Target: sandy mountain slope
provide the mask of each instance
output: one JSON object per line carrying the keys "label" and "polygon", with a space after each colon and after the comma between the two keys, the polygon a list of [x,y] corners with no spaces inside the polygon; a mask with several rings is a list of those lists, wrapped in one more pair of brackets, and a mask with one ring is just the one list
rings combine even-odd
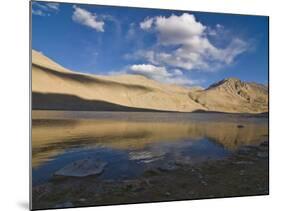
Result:
{"label": "sandy mountain slope", "polygon": [[33,109],[79,110],[99,110],[122,111],[131,111],[135,110],[144,111],[154,110],[163,111],[175,111],[188,112],[200,110],[209,111],[234,112],[243,112],[256,113],[268,111],[267,92],[267,88],[261,85],[240,82],[244,85],[243,90],[238,87],[224,88],[225,83],[222,82],[214,85],[205,90],[201,89],[197,89],[165,84],[160,83],[139,75],[100,76],[88,74],[84,74],[69,70],[61,66],[42,54],[33,50],[32,55],[32,105]]}
{"label": "sandy mountain slope", "polygon": [[208,88],[204,90],[197,91],[190,94],[191,98],[205,107],[206,110],[220,111],[229,112],[238,112],[253,113],[268,112],[268,87],[260,84],[252,83],[247,83],[235,78],[229,78],[221,81],[212,85]]}
{"label": "sandy mountain slope", "polygon": [[67,70],[49,59],[43,55],[33,50],[32,53],[32,79],[33,109],[64,109],[77,110],[101,110],[106,107],[106,110],[126,110],[127,107],[157,110],[182,111],[191,111],[204,108],[189,97],[189,89],[176,86],[166,85],[159,83],[142,76],[136,75],[106,76],[96,76],[88,74],[77,73],[73,71]]}

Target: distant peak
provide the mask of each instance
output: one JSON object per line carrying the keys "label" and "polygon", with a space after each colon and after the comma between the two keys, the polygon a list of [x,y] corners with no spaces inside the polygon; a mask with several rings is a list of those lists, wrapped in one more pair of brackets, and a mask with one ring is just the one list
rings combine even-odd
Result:
{"label": "distant peak", "polygon": [[209,86],[207,89],[209,89],[225,85],[229,85],[234,84],[241,85],[245,82],[243,82],[239,79],[234,77],[229,77],[231,78],[226,78],[220,81]]}
{"label": "distant peak", "polygon": [[237,81],[241,82],[241,80],[237,78],[233,77],[229,77],[231,78],[227,78],[223,80],[223,81],[227,82],[225,81],[233,82],[237,82]]}

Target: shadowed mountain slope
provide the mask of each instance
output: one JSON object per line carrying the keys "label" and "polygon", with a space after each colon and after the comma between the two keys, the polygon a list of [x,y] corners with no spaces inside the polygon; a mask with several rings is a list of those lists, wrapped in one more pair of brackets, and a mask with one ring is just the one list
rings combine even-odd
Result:
{"label": "shadowed mountain slope", "polygon": [[[142,111],[172,111],[189,112],[201,110],[202,111],[211,111],[245,113],[259,113],[268,111],[268,87],[259,84],[243,82],[237,79],[226,79],[210,86],[205,90],[185,87],[160,83],[139,75],[100,76],[96,75],[80,73],[66,69],[42,54],[33,50],[32,53],[32,105],[33,109],[73,110],[86,110],[135,111],[140,109]],[[68,103],[63,103],[65,99]]]}

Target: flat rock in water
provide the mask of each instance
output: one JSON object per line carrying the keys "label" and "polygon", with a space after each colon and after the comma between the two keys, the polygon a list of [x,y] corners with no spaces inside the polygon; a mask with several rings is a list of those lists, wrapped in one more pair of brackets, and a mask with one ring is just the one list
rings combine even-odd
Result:
{"label": "flat rock in water", "polygon": [[163,152],[159,152],[143,151],[139,151],[135,152],[130,152],[129,155],[129,159],[132,160],[136,160],[146,163],[150,163],[157,160],[161,159],[164,154]]}
{"label": "flat rock in water", "polygon": [[102,161],[98,161],[94,159],[81,159],[83,160],[78,160],[69,164],[55,172],[54,176],[62,176],[79,177],[83,177],[93,175],[97,175],[102,173],[107,163]]}

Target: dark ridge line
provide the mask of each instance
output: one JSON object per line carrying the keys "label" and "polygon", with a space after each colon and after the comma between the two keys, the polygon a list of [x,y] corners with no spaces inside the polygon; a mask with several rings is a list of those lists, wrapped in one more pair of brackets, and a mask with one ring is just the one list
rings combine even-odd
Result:
{"label": "dark ridge line", "polygon": [[98,100],[91,100],[83,99],[79,97],[72,95],[63,94],[59,94],[45,93],[47,94],[36,92],[32,92],[32,110],[52,110],[75,111],[119,111],[130,112],[128,111],[135,112],[169,112],[180,113],[177,111],[160,110],[154,109],[139,108],[133,107],[125,106],[104,101]]}
{"label": "dark ridge line", "polygon": [[53,70],[54,69],[49,68],[36,64],[32,63],[32,67],[33,66],[38,68],[42,70],[40,71],[45,71],[58,77],[60,77],[77,82],[81,83],[85,83],[92,84],[90,83],[97,84],[108,84],[116,87],[117,86],[123,86],[130,89],[143,90],[147,91],[148,92],[153,90],[154,89],[150,88],[140,85],[130,85],[122,83],[110,81],[108,81],[101,79],[96,78],[81,74],[77,73],[73,73],[69,72],[70,73],[65,73]]}

